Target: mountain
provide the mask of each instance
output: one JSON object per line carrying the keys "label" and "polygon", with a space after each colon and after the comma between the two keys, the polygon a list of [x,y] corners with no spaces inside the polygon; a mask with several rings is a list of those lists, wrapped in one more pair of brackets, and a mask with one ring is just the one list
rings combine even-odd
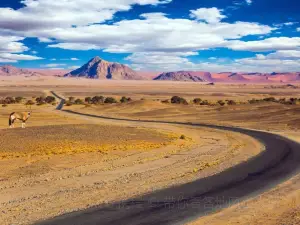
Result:
{"label": "mountain", "polygon": [[0,76],[23,76],[27,77],[36,76],[62,76],[66,73],[70,71],[69,70],[45,69],[28,69],[18,68],[11,65],[2,65],[4,66],[0,66]]}
{"label": "mountain", "polygon": [[81,67],[69,73],[65,74],[65,77],[82,77],[94,79],[102,79],[123,80],[141,80],[145,79],[136,72],[127,66],[122,64],[110,62],[104,60],[97,56]]}
{"label": "mountain", "polygon": [[180,71],[176,72],[171,72],[163,73],[153,79],[156,80],[161,80],[178,81],[182,81],[201,82],[211,82],[213,81],[210,73],[208,72],[203,72],[185,71]]}
{"label": "mountain", "polygon": [[27,75],[29,76],[34,75],[34,72],[32,72],[26,69],[22,69],[15,67],[11,65],[2,65],[4,66],[0,66],[0,75],[3,76],[8,76],[23,75]]}

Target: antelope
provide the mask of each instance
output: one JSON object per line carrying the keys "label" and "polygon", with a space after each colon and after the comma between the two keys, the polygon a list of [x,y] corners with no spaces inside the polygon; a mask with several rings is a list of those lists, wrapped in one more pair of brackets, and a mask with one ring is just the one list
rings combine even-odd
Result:
{"label": "antelope", "polygon": [[14,112],[10,114],[9,119],[9,127],[12,128],[14,127],[14,124],[15,120],[18,120],[22,121],[22,128],[25,128],[26,121],[28,120],[31,115],[31,112]]}

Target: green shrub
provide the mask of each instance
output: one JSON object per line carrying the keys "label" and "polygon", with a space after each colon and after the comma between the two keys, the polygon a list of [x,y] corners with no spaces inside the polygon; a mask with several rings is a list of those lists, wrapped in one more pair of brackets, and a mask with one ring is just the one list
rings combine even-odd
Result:
{"label": "green shrub", "polygon": [[80,105],[84,104],[84,101],[81,99],[76,99],[74,102],[75,104]]}
{"label": "green shrub", "polygon": [[132,99],[130,98],[128,98],[124,96],[120,99],[121,104],[122,103],[126,103],[132,101]]}
{"label": "green shrub", "polygon": [[107,97],[104,102],[105,103],[111,104],[116,103],[117,103],[117,100],[115,98],[111,97]]}

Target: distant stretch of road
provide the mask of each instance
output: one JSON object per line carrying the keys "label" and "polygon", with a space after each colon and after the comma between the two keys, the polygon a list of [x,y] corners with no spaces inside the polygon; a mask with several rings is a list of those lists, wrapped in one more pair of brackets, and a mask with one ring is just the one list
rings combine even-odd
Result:
{"label": "distant stretch of road", "polygon": [[113,118],[88,114],[67,110],[63,110],[64,99],[52,92],[53,95],[61,99],[62,107],[56,108],[65,112],[96,119],[101,119],[145,123],[154,123],[169,124],[211,128],[236,132],[248,135],[260,141],[265,147],[265,151],[249,160],[234,167],[212,176],[204,178],[182,185],[165,189],[124,201],[101,205],[82,211],[75,212],[59,216],[46,221],[42,221],[36,224],[45,225],[96,225],[166,225],[183,224],[194,219],[248,199],[261,193],[288,179],[300,171],[300,144],[281,136],[271,133],[240,128],[213,125],[184,123],[178,122],[154,121]]}

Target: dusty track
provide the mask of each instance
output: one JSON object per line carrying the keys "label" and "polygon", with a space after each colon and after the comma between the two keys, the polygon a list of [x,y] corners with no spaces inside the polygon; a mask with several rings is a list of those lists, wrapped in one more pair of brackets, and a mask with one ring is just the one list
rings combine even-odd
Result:
{"label": "dusty track", "polygon": [[[208,213],[212,213],[218,210],[256,195],[275,186],[277,184],[291,177],[299,171],[300,165],[300,144],[278,135],[270,133],[239,128],[200,124],[141,120],[119,119],[81,113],[67,110],[62,111],[88,117],[131,122],[173,124],[180,125],[199,126],[242,133],[250,136],[262,142],[266,148],[264,152],[248,161],[215,175],[176,187],[166,189],[142,196],[137,199],[130,199],[123,202],[117,202],[113,204],[105,204],[83,211],[68,214],[37,224],[120,224],[124,225],[128,224],[132,225],[137,224],[182,224]],[[55,97],[60,97],[54,93]]]}

